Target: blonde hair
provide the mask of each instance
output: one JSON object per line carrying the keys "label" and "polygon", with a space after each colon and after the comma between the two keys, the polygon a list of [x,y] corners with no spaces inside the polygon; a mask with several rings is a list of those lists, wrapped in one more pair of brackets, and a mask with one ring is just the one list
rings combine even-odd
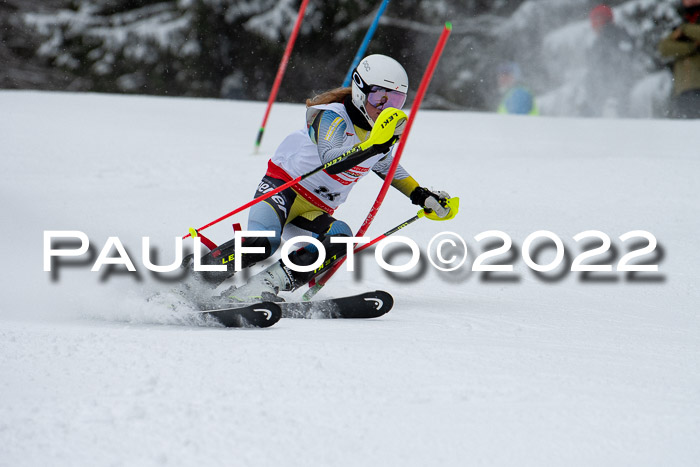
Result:
{"label": "blonde hair", "polygon": [[306,100],[306,106],[309,107],[317,105],[327,104],[334,103],[342,103],[347,95],[351,95],[352,91],[352,87],[339,87],[316,95]]}

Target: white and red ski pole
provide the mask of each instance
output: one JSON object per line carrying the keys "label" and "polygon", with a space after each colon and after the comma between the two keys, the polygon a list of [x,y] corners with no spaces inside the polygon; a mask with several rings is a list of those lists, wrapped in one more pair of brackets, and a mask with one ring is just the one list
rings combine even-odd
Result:
{"label": "white and red ski pole", "polygon": [[299,10],[295,24],[286,46],[284,54],[279,66],[268,101],[267,106],[260,129],[258,133],[255,145],[255,150],[257,151],[260,145],[264,133],[267,120],[272,106],[275,100],[281,84],[296,39],[303,19],[305,10],[309,1],[310,0],[303,0]]}
{"label": "white and red ski pole", "polygon": [[[357,237],[362,237],[371,224],[382,203],[395,174],[397,168],[410,131],[422,101],[452,28],[451,22],[446,22],[440,37],[420,83],[407,123],[392,163],[377,198],[365,220],[356,234]],[[345,258],[341,258],[332,268],[317,281],[313,281],[309,284],[310,288],[303,296],[303,300],[310,300],[330,279],[341,266]]]}

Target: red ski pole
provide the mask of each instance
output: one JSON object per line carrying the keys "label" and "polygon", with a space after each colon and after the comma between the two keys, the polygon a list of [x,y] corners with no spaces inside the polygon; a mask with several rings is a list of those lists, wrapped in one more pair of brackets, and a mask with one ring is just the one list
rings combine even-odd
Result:
{"label": "red ski pole", "polygon": [[[241,206],[196,230],[197,233],[230,217],[256,204],[269,198],[278,193],[323,170],[326,170],[336,166],[340,168],[336,169],[340,172],[355,165],[353,160],[364,156],[368,154],[375,154],[376,149],[372,146],[364,150],[357,146],[350,149],[343,154],[330,161],[311,170],[258,197]],[[189,237],[192,234],[188,233],[182,239]]]}
{"label": "red ski pole", "polygon": [[[407,123],[392,163],[377,198],[365,220],[356,234],[357,237],[362,237],[371,224],[382,203],[397,169],[399,161],[404,149],[411,128],[440,57],[452,28],[451,22],[446,22],[441,35],[420,83]],[[330,279],[341,266],[345,258],[341,258],[331,269],[316,282],[310,284],[310,288],[303,296],[303,300],[310,300]]]}
{"label": "red ski pole", "polygon": [[279,89],[297,36],[302,22],[305,10],[309,1],[310,0],[303,0],[299,10],[297,18],[278,69],[268,101],[267,106],[261,126],[258,133],[255,145],[256,152],[260,145],[268,117]]}

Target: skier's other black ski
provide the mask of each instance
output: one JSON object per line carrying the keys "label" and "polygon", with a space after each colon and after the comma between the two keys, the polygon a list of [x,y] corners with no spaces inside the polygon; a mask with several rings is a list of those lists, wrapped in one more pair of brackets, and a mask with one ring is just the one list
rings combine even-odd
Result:
{"label": "skier's other black ski", "polygon": [[357,295],[323,300],[294,302],[283,302],[277,303],[281,308],[283,318],[302,318],[359,319],[380,317],[390,311],[393,306],[393,297],[386,291],[374,291]]}
{"label": "skier's other black ski", "polygon": [[211,318],[227,327],[255,327],[264,328],[269,327],[278,322],[282,315],[282,312],[279,304],[271,302],[262,302],[234,307],[222,308],[197,312],[202,316]]}

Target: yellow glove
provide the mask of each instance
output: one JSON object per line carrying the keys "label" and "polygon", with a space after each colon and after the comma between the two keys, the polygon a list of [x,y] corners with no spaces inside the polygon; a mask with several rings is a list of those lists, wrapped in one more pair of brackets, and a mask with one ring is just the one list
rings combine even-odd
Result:
{"label": "yellow glove", "polygon": [[418,187],[413,190],[410,196],[412,203],[423,207],[425,216],[429,219],[434,220],[449,220],[456,216],[459,208],[459,198],[451,198],[449,194],[441,191],[433,192],[423,187]]}
{"label": "yellow glove", "polygon": [[446,214],[443,210],[440,214],[445,214],[441,217],[435,209],[431,213],[429,208],[425,210],[425,217],[431,220],[440,221],[444,221],[449,220],[453,218],[457,215],[459,208],[459,198],[457,197],[440,200],[442,201],[439,204],[443,209],[447,211]]}

